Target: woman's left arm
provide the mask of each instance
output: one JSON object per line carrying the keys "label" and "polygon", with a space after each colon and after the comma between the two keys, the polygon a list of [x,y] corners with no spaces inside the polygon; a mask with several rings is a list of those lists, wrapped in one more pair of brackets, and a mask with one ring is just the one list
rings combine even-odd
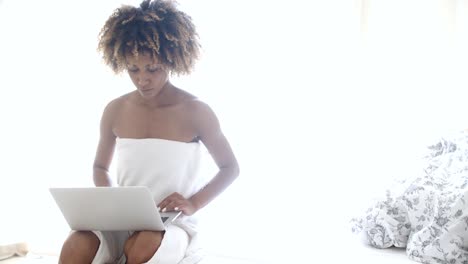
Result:
{"label": "woman's left arm", "polygon": [[229,143],[222,131],[218,120],[215,114],[208,105],[201,102],[198,102],[196,113],[197,119],[196,125],[198,128],[198,134],[201,140],[206,147],[219,169],[218,173],[215,176],[207,185],[189,199],[194,204],[196,211],[197,211],[205,206],[226,189],[238,176],[240,171],[238,163]]}
{"label": "woman's left arm", "polygon": [[180,210],[186,215],[191,215],[208,204],[217,196],[225,190],[239,175],[239,165],[228,141],[222,132],[219,121],[215,114],[207,104],[195,100],[192,113],[194,125],[196,127],[198,136],[209,152],[216,164],[219,170],[212,180],[199,191],[187,200],[178,193],[174,193],[162,201],[158,206],[165,209],[164,211]]}

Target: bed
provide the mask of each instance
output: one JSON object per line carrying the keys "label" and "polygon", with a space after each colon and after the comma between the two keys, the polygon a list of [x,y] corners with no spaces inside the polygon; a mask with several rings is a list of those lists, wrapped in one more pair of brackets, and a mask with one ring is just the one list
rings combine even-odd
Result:
{"label": "bed", "polygon": [[[366,247],[361,244],[361,247],[355,248],[353,252],[346,252],[350,254],[344,254],[340,257],[343,259],[332,263],[349,263],[372,264],[378,263],[379,264],[418,264],[410,260],[406,256],[404,250],[400,249],[390,249],[382,250]],[[27,257],[14,257],[0,262],[2,264],[36,264],[57,263],[57,257],[51,256],[45,256],[31,255]],[[224,257],[207,257],[201,264],[266,264],[267,262],[262,261],[239,259]],[[315,263],[313,262],[289,262],[292,263]]]}
{"label": "bed", "polygon": [[[367,245],[357,236],[350,231],[347,225],[349,221],[349,217],[337,214],[333,216],[336,222],[322,223],[316,223],[317,225],[335,227],[331,229],[312,229],[306,230],[298,236],[290,237],[297,242],[288,244],[280,256],[277,250],[271,250],[271,255],[264,258],[260,257],[254,258],[221,256],[210,253],[205,258],[200,264],[251,264],[316,263],[334,263],[389,264],[417,264],[417,262],[411,261],[406,255],[405,249],[399,248],[377,249]],[[1,264],[34,264],[57,263],[57,256],[44,254],[32,251],[23,257],[17,256],[0,261]],[[306,237],[315,237],[311,243],[307,243]]]}

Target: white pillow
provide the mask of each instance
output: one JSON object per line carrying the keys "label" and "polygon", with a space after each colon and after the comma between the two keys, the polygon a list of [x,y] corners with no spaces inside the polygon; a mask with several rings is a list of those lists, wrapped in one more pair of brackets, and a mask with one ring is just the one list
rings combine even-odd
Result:
{"label": "white pillow", "polygon": [[12,257],[16,255],[21,256],[25,256],[28,252],[28,247],[26,243],[15,243],[13,244],[0,244],[0,260],[6,259]]}

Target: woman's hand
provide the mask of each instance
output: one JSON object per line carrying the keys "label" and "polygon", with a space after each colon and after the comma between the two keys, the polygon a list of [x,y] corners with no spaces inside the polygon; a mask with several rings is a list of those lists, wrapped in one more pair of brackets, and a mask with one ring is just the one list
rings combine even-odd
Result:
{"label": "woman's hand", "polygon": [[161,212],[172,211],[181,211],[185,215],[193,215],[197,210],[196,206],[190,200],[185,198],[180,194],[176,192],[174,192],[158,204],[158,207]]}

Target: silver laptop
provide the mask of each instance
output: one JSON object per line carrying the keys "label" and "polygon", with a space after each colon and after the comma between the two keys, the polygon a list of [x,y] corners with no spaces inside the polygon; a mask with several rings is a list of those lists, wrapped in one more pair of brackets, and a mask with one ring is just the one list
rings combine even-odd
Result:
{"label": "silver laptop", "polygon": [[125,231],[123,230],[136,231],[146,230],[155,231],[162,231],[178,217],[181,212],[159,212],[155,203],[147,187],[105,187],[61,188],[51,188],[49,189],[64,217],[72,230],[116,231]]}

